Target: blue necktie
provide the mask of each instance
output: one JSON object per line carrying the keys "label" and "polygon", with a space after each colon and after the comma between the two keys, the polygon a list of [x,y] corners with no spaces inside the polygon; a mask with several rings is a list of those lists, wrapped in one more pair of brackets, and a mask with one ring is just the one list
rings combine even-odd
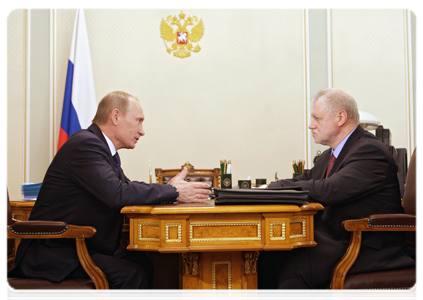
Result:
{"label": "blue necktie", "polygon": [[119,177],[120,169],[120,158],[117,152],[116,153],[113,157],[115,165],[116,170],[115,170],[118,177]]}

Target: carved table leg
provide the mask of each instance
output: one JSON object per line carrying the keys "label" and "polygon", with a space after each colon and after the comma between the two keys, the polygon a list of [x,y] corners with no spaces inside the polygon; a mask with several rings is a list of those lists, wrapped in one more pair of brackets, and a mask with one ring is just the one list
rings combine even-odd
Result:
{"label": "carved table leg", "polygon": [[182,259],[182,289],[202,289],[203,287],[202,265],[201,264],[203,253],[184,253],[181,255]]}
{"label": "carved table leg", "polygon": [[198,254],[196,253],[184,253],[182,254],[183,268],[183,275],[186,276],[198,276]]}
{"label": "carved table leg", "polygon": [[259,251],[243,252],[215,252],[193,253],[186,253],[182,254],[183,289],[257,289],[257,260],[259,255]]}
{"label": "carved table leg", "polygon": [[248,252],[244,252],[244,271],[245,275],[256,274],[257,272],[257,262],[259,255],[259,251],[250,251]]}

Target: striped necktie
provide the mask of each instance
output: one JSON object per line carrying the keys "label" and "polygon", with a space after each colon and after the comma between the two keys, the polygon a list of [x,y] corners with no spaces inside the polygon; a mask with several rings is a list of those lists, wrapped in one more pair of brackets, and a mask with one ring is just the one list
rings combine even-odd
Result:
{"label": "striped necktie", "polygon": [[120,158],[117,152],[115,153],[117,154],[113,155],[113,157],[115,165],[115,170],[118,177],[119,177],[120,169]]}
{"label": "striped necktie", "polygon": [[335,162],[336,158],[333,153],[332,153],[330,158],[327,170],[326,177],[327,178]]}

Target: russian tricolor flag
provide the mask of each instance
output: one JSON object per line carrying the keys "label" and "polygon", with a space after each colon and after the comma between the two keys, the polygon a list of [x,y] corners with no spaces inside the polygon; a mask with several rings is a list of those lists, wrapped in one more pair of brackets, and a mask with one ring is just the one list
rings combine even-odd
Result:
{"label": "russian tricolor flag", "polygon": [[83,10],[77,10],[76,14],[71,46],[68,65],[66,82],[62,114],[61,125],[57,151],[67,141],[72,134],[81,129],[89,127],[96,112],[97,105],[94,84],[93,74],[86,24]]}

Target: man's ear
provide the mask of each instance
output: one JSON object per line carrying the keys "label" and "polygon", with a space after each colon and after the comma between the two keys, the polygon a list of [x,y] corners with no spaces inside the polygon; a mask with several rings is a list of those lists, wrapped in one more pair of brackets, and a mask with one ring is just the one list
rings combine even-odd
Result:
{"label": "man's ear", "polygon": [[340,127],[344,125],[347,121],[348,118],[347,113],[345,110],[340,110],[342,111],[339,111],[337,116],[338,118],[338,126]]}
{"label": "man's ear", "polygon": [[119,120],[120,113],[118,109],[114,109],[111,113],[110,115],[112,123],[115,125],[117,125]]}

